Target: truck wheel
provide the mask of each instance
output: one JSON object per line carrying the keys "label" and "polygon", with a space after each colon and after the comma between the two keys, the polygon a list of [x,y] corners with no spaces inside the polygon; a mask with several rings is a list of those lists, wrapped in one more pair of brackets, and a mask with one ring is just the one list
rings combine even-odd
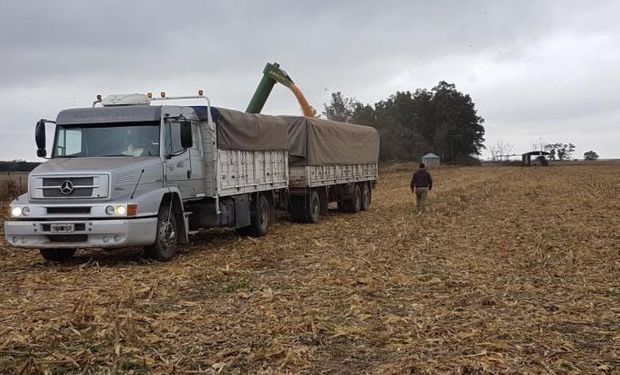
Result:
{"label": "truck wheel", "polygon": [[366,212],[369,208],[371,203],[371,190],[368,184],[364,183],[361,188],[362,194],[362,200],[361,209]]}
{"label": "truck wheel", "polygon": [[309,210],[307,216],[308,222],[312,223],[316,223],[320,221],[320,214],[321,208],[319,195],[316,191],[312,191],[310,195],[310,199]]}
{"label": "truck wheel", "polygon": [[351,203],[351,211],[352,213],[356,213],[360,211],[362,206],[362,197],[361,190],[359,186],[360,185],[355,185],[353,189],[353,195]]}
{"label": "truck wheel", "polygon": [[76,250],[77,249],[40,249],[40,253],[45,260],[61,262],[66,261],[72,258]]}
{"label": "truck wheel", "polygon": [[170,203],[164,203],[160,208],[158,216],[156,239],[154,244],[145,248],[145,253],[147,257],[163,261],[168,261],[176,255],[178,240],[177,221],[173,212],[170,208]]}
{"label": "truck wheel", "polygon": [[251,221],[251,234],[258,236],[263,236],[267,234],[269,229],[271,214],[271,209],[269,201],[266,196],[260,195],[257,202],[255,215],[252,216]]}

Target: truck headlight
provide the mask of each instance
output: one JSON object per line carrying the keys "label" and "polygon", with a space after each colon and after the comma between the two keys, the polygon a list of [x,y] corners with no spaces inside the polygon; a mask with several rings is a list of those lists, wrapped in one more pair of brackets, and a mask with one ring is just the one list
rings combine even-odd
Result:
{"label": "truck headlight", "polygon": [[22,216],[23,210],[22,212],[22,207],[16,206],[11,208],[11,216],[14,217],[18,217]]}
{"label": "truck headlight", "polygon": [[28,207],[15,206],[11,208],[11,216],[14,217],[20,217],[27,216],[30,214],[30,210],[29,207]]}
{"label": "truck headlight", "polygon": [[105,213],[110,216],[119,216],[123,217],[128,216],[135,216],[137,213],[137,204],[124,204],[122,205],[113,205],[115,206],[110,205],[105,208]]}

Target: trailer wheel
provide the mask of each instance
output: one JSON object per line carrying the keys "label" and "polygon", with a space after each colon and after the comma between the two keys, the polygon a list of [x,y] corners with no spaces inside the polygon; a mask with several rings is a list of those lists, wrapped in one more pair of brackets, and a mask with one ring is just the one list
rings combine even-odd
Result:
{"label": "trailer wheel", "polygon": [[178,242],[177,220],[173,211],[171,210],[170,203],[163,203],[159,209],[157,226],[156,239],[154,244],[145,248],[145,255],[150,258],[156,259],[162,261],[168,261],[176,255]]}
{"label": "trailer wheel", "polygon": [[50,261],[54,261],[61,262],[66,261],[70,259],[74,256],[76,249],[40,249],[39,251],[44,259]]}
{"label": "trailer wheel", "polygon": [[271,209],[269,201],[265,195],[260,195],[257,202],[256,207],[256,211],[251,220],[250,233],[256,236],[263,236],[267,234],[269,228],[271,217]]}
{"label": "trailer wheel", "polygon": [[311,223],[316,223],[320,221],[321,202],[320,201],[319,195],[316,191],[312,191],[310,195],[309,209],[307,213],[307,221]]}
{"label": "trailer wheel", "polygon": [[371,189],[367,183],[363,183],[362,186],[361,190],[362,194],[362,200],[361,209],[366,212],[369,208],[371,203]]}
{"label": "trailer wheel", "polygon": [[361,190],[359,185],[355,185],[353,189],[353,195],[350,208],[352,213],[356,213],[360,211],[362,207],[362,197]]}

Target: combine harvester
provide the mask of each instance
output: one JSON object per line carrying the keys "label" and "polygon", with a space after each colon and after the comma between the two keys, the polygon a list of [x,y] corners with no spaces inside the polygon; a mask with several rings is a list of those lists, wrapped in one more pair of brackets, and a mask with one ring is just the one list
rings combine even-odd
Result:
{"label": "combine harvester", "polygon": [[[29,174],[29,191],[11,203],[11,218],[5,222],[5,237],[12,246],[39,249],[45,259],[59,261],[70,259],[79,248],[117,248],[143,245],[147,256],[164,261],[174,257],[180,244],[186,244],[190,235],[203,228],[231,227],[244,234],[266,235],[277,210],[290,211],[293,219],[300,222],[318,222],[331,202],[337,202],[339,211],[354,212],[368,209],[378,170],[379,136],[373,128],[313,118],[315,113],[288,75],[275,64],[268,64],[258,88],[248,107],[248,113],[213,107],[201,89],[196,96],[168,97],[164,92],[158,99],[149,94],[112,95],[102,99],[99,95],[91,108],[66,109],[60,112],[55,121],[42,119],[36,124],[35,135],[38,157],[46,157],[46,123],[55,125],[51,158]],[[293,90],[301,105],[306,117],[258,115],[276,82],[281,83]],[[204,101],[206,105],[196,106],[164,105],[168,100],[195,99]]]}

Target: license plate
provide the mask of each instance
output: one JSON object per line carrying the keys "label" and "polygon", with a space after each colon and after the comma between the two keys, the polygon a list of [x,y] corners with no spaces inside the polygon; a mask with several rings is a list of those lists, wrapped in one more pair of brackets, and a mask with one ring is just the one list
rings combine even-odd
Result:
{"label": "license plate", "polygon": [[50,227],[50,232],[55,233],[72,233],[74,230],[74,224],[51,224]]}

